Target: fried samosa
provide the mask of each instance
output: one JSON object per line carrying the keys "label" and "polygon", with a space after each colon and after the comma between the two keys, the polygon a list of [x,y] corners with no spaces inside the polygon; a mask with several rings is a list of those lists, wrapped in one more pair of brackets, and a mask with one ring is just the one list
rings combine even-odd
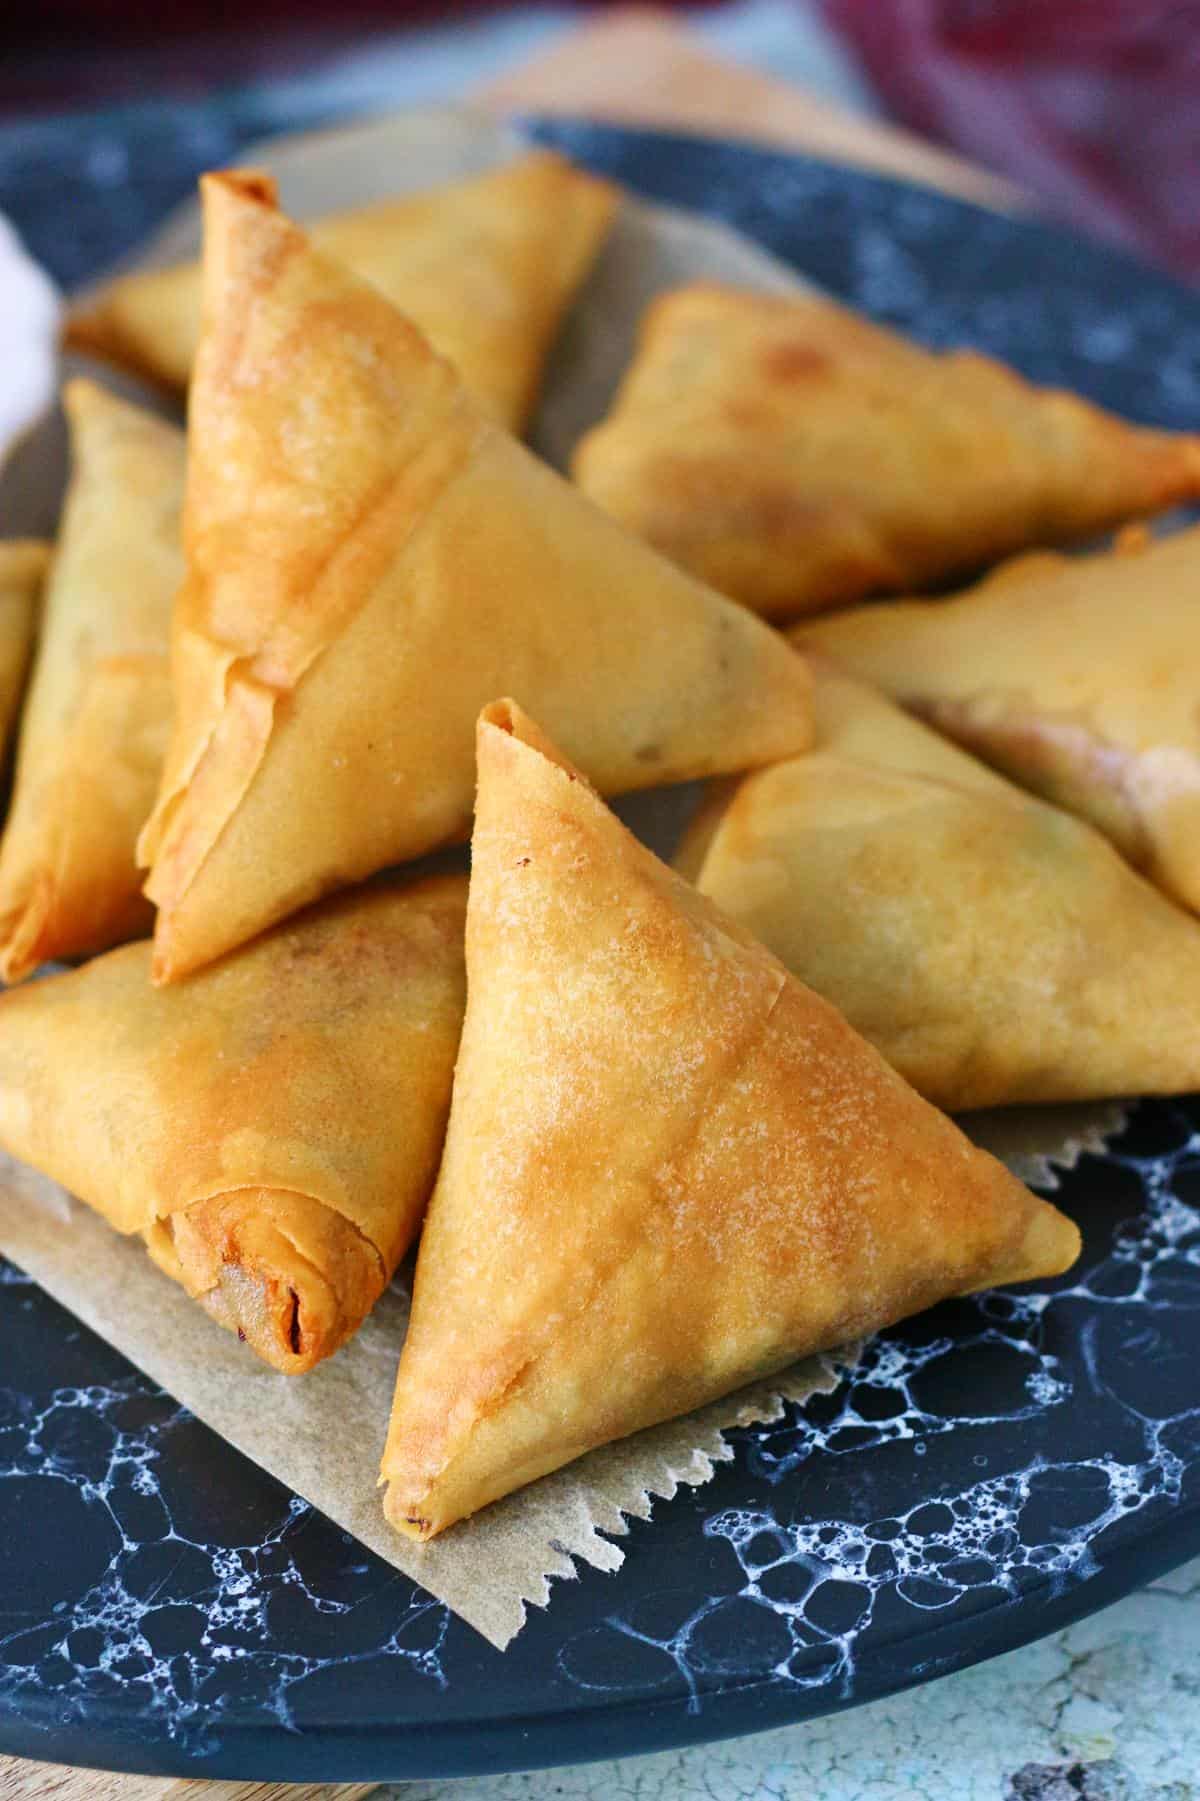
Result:
{"label": "fried samosa", "polygon": [[0,1143],[95,1207],[119,1232],[142,1232],[153,1257],[223,1324],[237,1330],[267,1362],[286,1374],[310,1369],[352,1335],[378,1298],[417,1232],[440,1155],[465,996],[462,943],[466,879],[440,876],[409,886],[368,888],[323,904],[183,985],[160,991],[149,982],[150,945],[144,941],[0,996]]}
{"label": "fried samosa", "polygon": [[597,1445],[689,1410],[813,1351],[858,1337],[947,1296],[1062,1271],[1078,1254],[1077,1230],[917,1096],[827,1004],[791,978],[773,956],[643,848],[513,703],[488,707],[479,724],[479,788],[467,922],[468,1005],[443,1162],[425,1226],[382,1473],[387,1517],[401,1531],[422,1539]]}
{"label": "fried samosa", "polygon": [[933,353],[817,294],[769,295],[704,282],[669,292],[650,306],[636,354],[609,417],[583,439],[573,462],[576,479],[593,500],[688,570],[766,616],[780,619],[970,573],[996,558],[1037,545],[1071,541],[1200,496],[1200,438],[1135,427],[1066,392],[1035,388],[1005,365],[970,350]]}
{"label": "fried samosa", "polygon": [[718,907],[755,933],[795,975],[825,997],[926,1098],[948,1110],[1200,1089],[1200,925],[1133,872],[1107,841],[1086,824],[1025,794],[866,687],[819,666],[816,690],[817,750],[717,788],[685,836],[676,864]]}
{"label": "fried samosa", "polygon": [[51,557],[50,546],[36,540],[0,540],[0,766],[5,762],[20,711],[40,614],[43,588]]}
{"label": "fried samosa", "polygon": [[191,396],[185,538],[188,571],[178,604],[175,646],[176,727],[156,811],[140,844],[157,907],[155,979],[175,979],[328,891],[468,833],[474,789],[473,733],[478,708],[510,685],[531,698],[599,786],[613,792],[748,766],[800,751],[810,739],[807,667],[779,636],[630,538],[479,411],[450,367],[378,292],[309,247],[302,233],[241,180],[205,179],[207,322]]}
{"label": "fried samosa", "polygon": [[152,920],[135,855],[138,833],[154,803],[170,728],[169,638],[174,598],[184,568],[179,538],[185,462],[185,436],[177,428],[85,381],[74,381],[63,393],[74,463],[56,552],[47,584],[43,622],[19,736],[12,809],[0,851],[0,976],[11,982],[27,975],[44,959],[88,955],[149,931]]}
{"label": "fried samosa", "polygon": [[1070,559],[1047,553],[1014,560],[952,601],[912,601],[865,607],[808,627],[795,641],[823,648],[1019,783],[1093,823],[1148,879],[1193,910],[1200,910],[1200,727],[1192,668],[1197,640],[1200,526],[1155,541],[1131,532],[1114,550]]}
{"label": "fried samosa", "polygon": [[[479,176],[328,217],[311,228],[314,244],[376,286],[408,315],[458,370],[467,388],[497,419],[519,432],[535,401],[543,365],[563,315],[600,249],[615,214],[617,190],[549,150],[537,150]],[[189,383],[200,333],[202,278],[198,262],[120,277],[67,315],[66,341],[178,390]]]}

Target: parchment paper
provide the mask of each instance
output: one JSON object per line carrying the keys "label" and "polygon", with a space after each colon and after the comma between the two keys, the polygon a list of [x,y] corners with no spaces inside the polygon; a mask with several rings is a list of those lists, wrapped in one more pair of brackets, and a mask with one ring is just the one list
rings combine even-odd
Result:
{"label": "parchment paper", "polygon": [[[384,1521],[375,1483],[409,1303],[402,1281],[394,1284],[352,1343],[304,1378],[281,1377],[220,1328],[150,1263],[139,1241],[122,1240],[91,1212],[41,1176],[0,1154],[0,1251],[236,1447],[455,1610],[496,1646],[505,1646],[523,1625],[526,1604],[548,1602],[550,1578],[571,1576],[575,1557],[610,1571],[624,1560],[615,1538],[683,1484],[703,1484],[731,1454],[723,1429],[779,1417],[784,1404],[834,1386],[854,1349],[811,1360],[701,1411],[590,1454],[422,1547],[393,1534]],[[703,275],[781,291],[801,285],[788,269],[723,226],[628,200],[552,358],[531,441],[561,468],[581,430],[603,415],[632,348],[637,318],[655,292]],[[302,218],[473,172],[510,157],[520,144],[510,131],[471,114],[421,113],[287,141],[246,155],[278,174],[284,206]],[[1056,1186],[1053,1164],[1069,1165],[1122,1125],[1123,1109],[1113,1106],[1019,1110],[974,1116],[969,1129],[1027,1179]],[[33,433],[0,476],[0,520],[5,535],[47,531],[57,515],[65,473],[65,444],[60,417]],[[630,798],[617,809],[659,853],[669,857],[697,797],[683,788]],[[200,241],[196,209],[189,206],[136,262],[159,265],[194,253]],[[137,394],[137,385],[88,366],[120,391]]]}
{"label": "parchment paper", "polygon": [[422,1584],[501,1649],[522,1628],[526,1603],[546,1604],[550,1577],[572,1575],[574,1556],[608,1571],[619,1567],[624,1555],[608,1536],[626,1531],[625,1516],[649,1517],[651,1496],[671,1497],[680,1484],[702,1484],[730,1453],[720,1428],[779,1417],[785,1399],[800,1400],[837,1382],[834,1359],[821,1357],[692,1415],[597,1451],[455,1527],[425,1547],[403,1538],[386,1525],[376,1484],[400,1348],[408,1318],[408,1293],[395,1282],[349,1345],[314,1371],[296,1379],[272,1371],[152,1265],[139,1240],[119,1237],[95,1214],[44,1177],[0,1154],[0,1249],[53,1296],[229,1441],[393,1565]]}

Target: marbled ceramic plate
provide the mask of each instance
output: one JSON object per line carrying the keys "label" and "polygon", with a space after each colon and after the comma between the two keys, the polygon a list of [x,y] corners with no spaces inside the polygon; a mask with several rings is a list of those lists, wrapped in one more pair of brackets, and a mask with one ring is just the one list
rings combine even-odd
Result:
{"label": "marbled ceramic plate", "polygon": [[[995,1294],[942,1308],[882,1337],[843,1389],[779,1424],[740,1432],[735,1462],[630,1529],[622,1570],[563,1584],[503,1655],[209,1434],[13,1269],[0,1264],[0,1750],[124,1768],[298,1780],[466,1773],[615,1755],[759,1728],[855,1703],[1005,1650],[1092,1610],[1200,1548],[1200,1103],[1145,1103],[1106,1158],[1086,1158],[1063,1182],[1060,1201],[1085,1227],[1086,1253],[1072,1276],[1031,1293]],[[1030,223],[1005,219],[882,179],[743,148],[612,130],[555,126],[538,133],[650,197],[721,216],[839,295],[933,343],[971,341],[1138,418],[1170,427],[1200,421],[1200,299],[1137,265]],[[61,278],[82,277],[126,248],[195,177],[280,118],[242,100],[235,111],[146,109],[0,142],[0,199]],[[118,194],[111,179],[114,144],[124,156]]]}

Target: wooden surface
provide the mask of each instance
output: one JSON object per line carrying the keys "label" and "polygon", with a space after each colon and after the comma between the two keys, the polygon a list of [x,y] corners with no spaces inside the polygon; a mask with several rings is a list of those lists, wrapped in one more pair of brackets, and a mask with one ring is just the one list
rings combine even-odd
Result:
{"label": "wooden surface", "polygon": [[[475,97],[490,110],[556,112],[733,138],[798,150],[909,179],[976,202],[1008,209],[1025,203],[1019,191],[998,178],[893,127],[848,115],[791,85],[707,54],[672,18],[640,7],[616,10],[571,33],[549,51],[480,90]],[[0,1796],[5,1801],[312,1801],[354,1801],[373,1792],[376,1784],[325,1786],[181,1781],[175,1778],[131,1777],[0,1758]]]}
{"label": "wooden surface", "polygon": [[208,1782],[156,1777],[129,1776],[0,1758],[0,1796],[5,1801],[357,1801],[375,1792],[377,1784],[303,1785],[264,1783]]}

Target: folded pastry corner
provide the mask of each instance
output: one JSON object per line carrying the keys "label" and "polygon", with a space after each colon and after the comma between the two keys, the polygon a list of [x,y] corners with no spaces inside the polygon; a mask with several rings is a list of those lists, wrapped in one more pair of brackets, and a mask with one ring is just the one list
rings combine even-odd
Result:
{"label": "folded pastry corner", "polygon": [[56,550],[47,580],[40,633],[19,734],[11,813],[0,849],[0,975],[10,983],[30,973],[44,959],[91,954],[150,929],[152,913],[142,894],[135,854],[136,837],[156,792],[170,725],[171,696],[168,660],[171,613],[183,563],[179,540],[185,453],[183,432],[86,380],[73,380],[64,390],[73,466]]}
{"label": "folded pastry corner", "polygon": [[662,295],[646,313],[636,354],[609,415],[582,440],[575,457],[575,478],[593,499],[688,570],[768,617],[786,618],[962,575],[1030,546],[1084,539],[1114,525],[1200,497],[1200,437],[1135,426],[1068,392],[1037,388],[994,359],[969,350],[932,352],[814,292],[774,296],[701,281]]}
{"label": "folded pastry corner", "polygon": [[682,842],[675,863],[719,907],[754,932],[797,977],[826,997],[924,1097],[949,1110],[1193,1090],[1200,1086],[1200,925],[1135,873],[1097,831],[1022,791],[885,699],[817,658],[815,698],[816,750],[723,785],[710,795]]}
{"label": "folded pastry corner", "polygon": [[1195,639],[1195,589],[1200,577],[1200,526],[1162,537],[1127,532],[1111,550],[1070,558],[1044,553],[1014,559],[957,597],[866,606],[797,629],[793,639],[803,650],[823,649],[1020,784],[1095,825],[1149,879],[1191,910],[1200,910],[1200,728],[1190,671]]}
{"label": "folded pastry corner", "polygon": [[285,1373],[302,1373],[314,1367],[353,1335],[386,1286],[391,1274],[376,1247],[351,1220],[310,1195],[291,1190],[248,1188],[206,1197],[157,1221],[142,1234],[151,1257],[220,1323],[232,1329],[266,1361]]}
{"label": "folded pastry corner", "polygon": [[858,1337],[947,1296],[1064,1271],[1078,1254],[1077,1229],[914,1093],[828,1004],[793,980],[772,955],[642,847],[513,702],[485,709],[478,726],[479,789],[466,934],[469,997],[443,1160],[419,1250],[413,1303],[382,1466],[386,1516],[398,1530],[423,1540],[589,1449],[700,1405],[811,1352]]}
{"label": "folded pastry corner", "polygon": [[440,1156],[464,1001],[465,878],[449,876],[363,889],[307,912],[186,983],[161,991],[148,982],[150,944],[135,944],[0,997],[0,1144],[90,1203],[120,1232],[141,1234],[154,1261],[273,1367],[287,1374],[309,1370],[351,1336],[375,1303],[416,1234]]}
{"label": "folded pastry corner", "polygon": [[[314,243],[393,299],[457,368],[466,386],[495,417],[519,432],[533,407],[544,362],[563,314],[602,246],[619,200],[613,184],[580,170],[555,151],[536,149],[483,174],[327,217],[311,227]],[[158,270],[137,271],[109,282],[70,308],[64,329],[68,346],[105,358],[175,391],[188,387],[201,330],[202,278],[198,262]],[[260,198],[275,197],[269,176],[255,174]]]}
{"label": "folded pastry corner", "polygon": [[484,415],[448,364],[380,292],[314,249],[294,224],[231,176],[205,178],[205,329],[190,398],[185,580],[177,603],[174,668],[175,728],[156,808],[139,844],[157,909],[155,979],[176,980],[320,895],[468,833],[474,789],[473,731],[480,706],[510,688],[527,696],[598,785],[613,792],[749,766],[801,750],[810,738],[808,669],[783,639],[625,534]]}

